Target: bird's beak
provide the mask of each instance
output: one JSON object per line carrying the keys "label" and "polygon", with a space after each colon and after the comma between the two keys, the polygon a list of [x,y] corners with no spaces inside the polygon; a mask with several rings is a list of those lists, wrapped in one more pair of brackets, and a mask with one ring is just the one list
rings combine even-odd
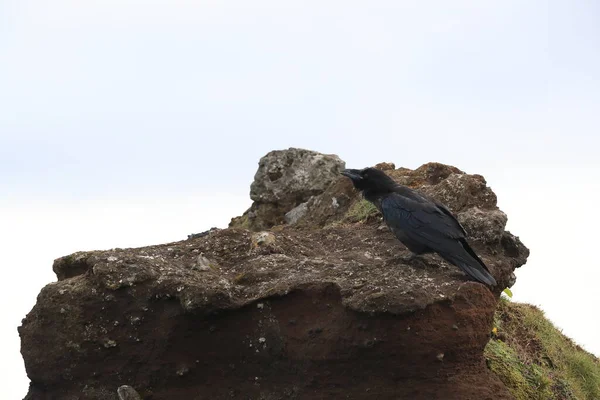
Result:
{"label": "bird's beak", "polygon": [[358,181],[362,180],[362,176],[360,174],[360,170],[354,169],[346,169],[342,171],[341,174],[349,178],[353,181]]}

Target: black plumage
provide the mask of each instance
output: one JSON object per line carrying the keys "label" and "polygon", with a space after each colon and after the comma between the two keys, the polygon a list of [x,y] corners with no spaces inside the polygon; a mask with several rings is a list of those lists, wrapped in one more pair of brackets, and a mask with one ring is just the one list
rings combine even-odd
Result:
{"label": "black plumage", "polygon": [[384,220],[398,239],[415,255],[435,252],[450,263],[458,267],[473,279],[486,284],[494,286],[496,282],[487,267],[468,244],[465,230],[449,210],[443,205],[407,187],[397,183],[382,171],[374,168],[366,168],[361,170],[349,169],[345,170],[341,173],[351,179],[356,189],[362,192],[364,198],[374,204],[383,215]]}

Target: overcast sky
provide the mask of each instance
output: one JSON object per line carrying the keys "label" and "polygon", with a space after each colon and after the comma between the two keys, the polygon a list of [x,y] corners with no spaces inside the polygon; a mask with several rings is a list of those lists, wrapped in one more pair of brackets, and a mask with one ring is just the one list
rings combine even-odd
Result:
{"label": "overcast sky", "polygon": [[184,239],[187,234],[225,225],[249,205],[248,191],[260,157],[272,149],[302,147],[339,155],[351,167],[360,168],[387,160],[412,169],[428,161],[444,162],[485,176],[510,220],[508,228],[532,250],[528,264],[517,272],[518,281],[513,290],[516,300],[538,304],[561,329],[590,351],[600,354],[597,237],[600,215],[595,201],[600,193],[600,27],[600,3],[593,1],[484,0],[424,1],[330,1],[54,0],[0,0],[0,244],[4,279],[0,297],[0,374],[5,382],[0,388],[0,398],[23,398],[28,382],[19,352],[18,324],[34,304],[39,289],[56,278],[51,269],[53,259],[75,251],[148,245]]}

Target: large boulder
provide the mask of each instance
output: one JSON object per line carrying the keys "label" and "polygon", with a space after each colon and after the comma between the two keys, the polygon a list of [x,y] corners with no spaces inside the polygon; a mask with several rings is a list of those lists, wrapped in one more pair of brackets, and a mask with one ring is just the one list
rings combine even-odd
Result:
{"label": "large boulder", "polygon": [[[27,372],[32,382],[27,399],[115,399],[126,394],[123,385],[129,385],[145,399],[304,399],[331,398],[366,399],[512,399],[502,382],[486,368],[482,352],[489,339],[494,311],[500,291],[512,282],[513,270],[526,262],[528,251],[518,238],[504,230],[506,215],[496,208],[495,197],[482,178],[442,164],[428,164],[414,171],[387,164],[379,165],[398,181],[417,188],[447,203],[465,225],[475,249],[500,283],[495,289],[469,280],[459,270],[432,254],[417,263],[404,260],[408,253],[383,224],[376,211],[360,199],[346,178],[332,175],[343,163],[328,164],[329,184],[302,190],[299,177],[287,179],[290,184],[256,183],[253,196],[284,211],[276,225],[256,214],[254,224],[275,225],[271,231],[254,232],[240,228],[213,230],[180,242],[141,248],[78,253],[55,260],[54,268],[59,280],[46,286],[19,329]],[[266,193],[272,188],[291,187],[302,196],[293,202],[280,190],[277,195]],[[285,215],[302,203],[305,208],[287,225]],[[309,165],[304,160],[289,165]],[[262,177],[269,180],[267,167]]]}

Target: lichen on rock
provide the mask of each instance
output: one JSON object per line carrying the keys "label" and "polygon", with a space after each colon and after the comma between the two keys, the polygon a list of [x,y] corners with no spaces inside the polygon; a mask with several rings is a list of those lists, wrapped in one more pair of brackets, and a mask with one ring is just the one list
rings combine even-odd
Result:
{"label": "lichen on rock", "polygon": [[333,182],[339,179],[339,175],[346,165],[337,155],[328,155],[304,149],[291,148],[287,150],[272,151],[260,159],[259,166],[250,189],[250,197],[254,202],[250,209],[246,211],[242,218],[232,220],[230,227],[241,227],[256,230],[263,230],[282,223],[287,219],[289,223],[295,223],[298,218],[298,213],[306,213],[302,209],[292,210],[308,201],[314,196],[322,194]]}

